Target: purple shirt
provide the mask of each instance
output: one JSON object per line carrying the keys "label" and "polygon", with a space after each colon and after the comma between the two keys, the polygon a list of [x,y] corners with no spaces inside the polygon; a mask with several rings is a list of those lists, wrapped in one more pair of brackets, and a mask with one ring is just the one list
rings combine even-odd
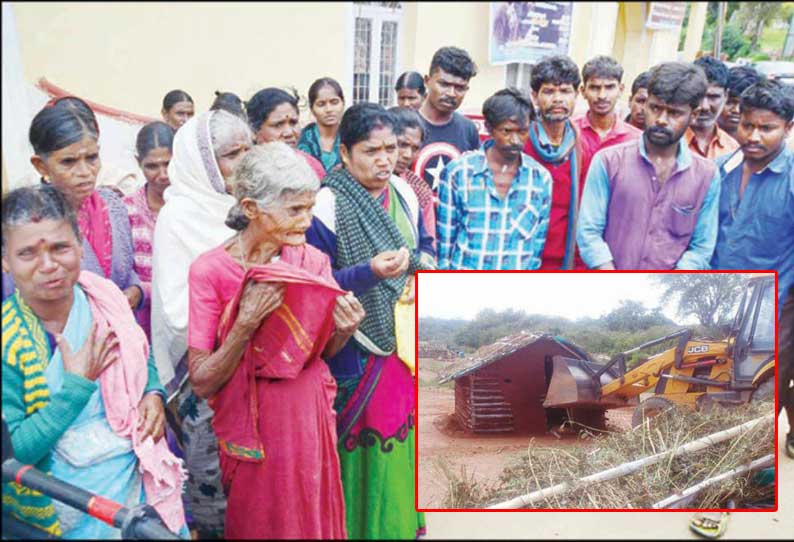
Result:
{"label": "purple shirt", "polygon": [[617,269],[708,269],[716,241],[720,178],[716,166],[711,161],[693,154],[680,139],[675,169],[668,180],[662,184],[658,181],[654,167],[648,159],[645,151],[644,138],[601,150],[595,155],[588,173],[582,198],[577,237],[582,258],[589,267],[597,267],[612,260]]}

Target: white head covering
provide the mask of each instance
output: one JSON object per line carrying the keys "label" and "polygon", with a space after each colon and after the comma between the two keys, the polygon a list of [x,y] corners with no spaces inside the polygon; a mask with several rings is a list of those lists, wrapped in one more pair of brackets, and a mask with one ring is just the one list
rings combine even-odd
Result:
{"label": "white head covering", "polygon": [[187,351],[188,299],[188,274],[190,265],[201,254],[216,247],[236,233],[224,223],[230,209],[236,202],[235,198],[225,192],[225,184],[213,153],[209,122],[215,110],[193,117],[179,129],[174,138],[172,158],[168,167],[170,183],[164,194],[165,204],[159,212],[153,239],[151,318],[152,348],[161,381],[165,386],[175,375],[175,368]]}

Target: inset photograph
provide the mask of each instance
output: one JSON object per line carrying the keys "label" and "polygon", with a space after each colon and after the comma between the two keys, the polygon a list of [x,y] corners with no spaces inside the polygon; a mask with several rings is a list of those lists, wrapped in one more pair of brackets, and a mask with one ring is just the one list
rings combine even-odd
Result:
{"label": "inset photograph", "polygon": [[536,509],[555,510],[776,510],[776,279],[773,273],[466,273],[422,272],[417,278],[418,438],[417,506],[420,511]]}

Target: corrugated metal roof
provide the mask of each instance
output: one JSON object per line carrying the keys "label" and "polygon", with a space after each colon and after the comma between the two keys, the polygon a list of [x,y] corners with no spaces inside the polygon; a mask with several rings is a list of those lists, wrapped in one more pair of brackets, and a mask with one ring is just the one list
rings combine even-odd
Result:
{"label": "corrugated metal roof", "polygon": [[505,357],[540,340],[552,341],[571,353],[576,358],[588,357],[587,353],[576,345],[547,333],[531,333],[522,331],[515,334],[502,338],[491,344],[481,347],[470,358],[464,359],[464,368],[456,368],[456,371],[442,377],[438,383],[442,383],[457,379]]}

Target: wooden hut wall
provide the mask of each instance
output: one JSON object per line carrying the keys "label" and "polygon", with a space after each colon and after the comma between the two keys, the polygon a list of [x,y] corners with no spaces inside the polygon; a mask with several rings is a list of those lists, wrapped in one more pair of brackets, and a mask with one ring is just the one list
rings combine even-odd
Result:
{"label": "wooden hut wall", "polygon": [[456,380],[455,391],[455,417],[460,426],[472,432],[499,432],[515,430],[521,432],[542,433],[546,431],[546,415],[542,404],[546,391],[544,357],[548,352],[548,344],[540,342],[528,346],[495,362]]}
{"label": "wooden hut wall", "polygon": [[509,355],[485,368],[488,375],[498,379],[505,401],[510,404],[514,415],[514,423],[516,431],[538,433],[546,432],[546,419],[545,410],[542,405],[546,390],[544,356],[549,346],[541,342],[532,344],[520,350]]}

